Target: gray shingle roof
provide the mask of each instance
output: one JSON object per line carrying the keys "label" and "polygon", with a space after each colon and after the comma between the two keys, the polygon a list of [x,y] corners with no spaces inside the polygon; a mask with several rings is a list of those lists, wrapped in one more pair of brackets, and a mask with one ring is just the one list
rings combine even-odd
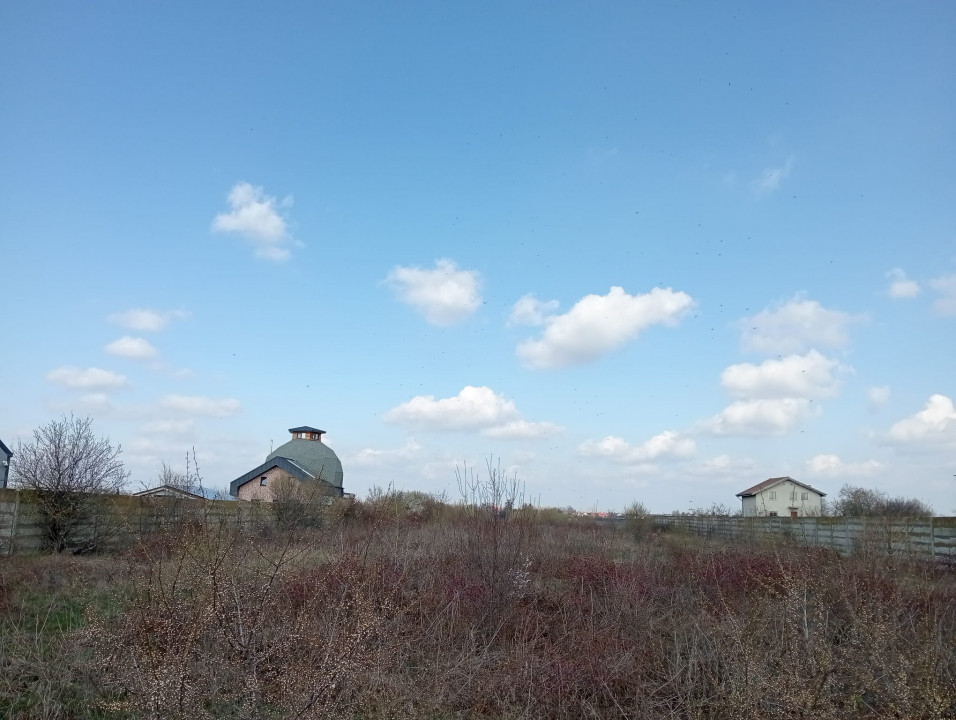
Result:
{"label": "gray shingle roof", "polygon": [[313,477],[318,478],[335,487],[343,488],[343,470],[341,462],[333,450],[327,445],[319,441],[299,439],[293,439],[274,450],[265,460],[269,462],[277,458],[285,458],[295,463]]}

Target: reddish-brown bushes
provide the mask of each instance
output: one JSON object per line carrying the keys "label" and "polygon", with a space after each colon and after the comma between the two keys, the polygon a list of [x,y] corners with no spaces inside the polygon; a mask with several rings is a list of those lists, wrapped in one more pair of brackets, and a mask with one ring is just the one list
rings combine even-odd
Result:
{"label": "reddish-brown bushes", "polygon": [[659,539],[638,543],[611,527],[579,527],[572,522],[540,527],[531,516],[477,508],[432,520],[351,521],[316,535],[252,537],[212,529],[139,550],[126,568],[116,604],[73,641],[101,653],[95,712],[152,717],[483,717],[785,718],[952,717],[956,711],[956,588],[952,572],[893,559],[877,563],[815,550],[721,548]]}

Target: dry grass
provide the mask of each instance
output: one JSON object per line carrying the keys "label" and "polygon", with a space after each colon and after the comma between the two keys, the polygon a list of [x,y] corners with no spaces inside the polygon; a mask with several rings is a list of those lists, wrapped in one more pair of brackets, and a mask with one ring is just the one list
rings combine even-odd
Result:
{"label": "dry grass", "polygon": [[145,542],[125,556],[93,559],[17,558],[0,561],[0,717],[310,718],[956,718],[956,587],[952,571],[904,559],[841,558],[827,551],[792,548],[732,548],[655,535],[636,541],[626,532],[585,522],[544,523],[531,511],[497,512],[483,508],[434,508],[425,517],[383,502],[372,508],[359,505],[323,529],[254,535],[193,526],[183,533]]}

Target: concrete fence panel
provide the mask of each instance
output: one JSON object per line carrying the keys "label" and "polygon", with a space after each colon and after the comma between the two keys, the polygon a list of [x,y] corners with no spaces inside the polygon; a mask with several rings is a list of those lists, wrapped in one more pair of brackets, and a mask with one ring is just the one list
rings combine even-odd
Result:
{"label": "concrete fence panel", "polygon": [[729,541],[747,541],[752,542],[785,541],[807,546],[825,547],[845,555],[864,552],[875,552],[889,555],[906,553],[956,562],[956,517],[914,518],[838,517],[767,517],[658,515],[653,517],[654,525],[659,528],[679,528],[705,538]]}

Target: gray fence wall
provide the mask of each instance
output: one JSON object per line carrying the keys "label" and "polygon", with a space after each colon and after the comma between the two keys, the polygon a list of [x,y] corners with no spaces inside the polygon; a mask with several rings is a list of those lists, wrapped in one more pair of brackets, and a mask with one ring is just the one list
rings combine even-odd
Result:
{"label": "gray fence wall", "polygon": [[668,515],[653,517],[655,526],[680,528],[703,537],[733,541],[761,541],[784,540],[804,545],[828,547],[845,555],[867,549],[893,554],[908,553],[956,562],[956,517],[912,518],[834,517],[741,517]]}
{"label": "gray fence wall", "polygon": [[[274,523],[274,516],[270,504],[219,500],[197,500],[160,497],[137,497],[120,495],[103,497],[97,520],[105,545],[121,547],[130,543],[135,537],[194,522],[239,526],[263,526]],[[36,551],[42,547],[43,541],[41,526],[37,518],[35,499],[31,492],[0,488],[0,555],[10,555],[17,552]]]}

